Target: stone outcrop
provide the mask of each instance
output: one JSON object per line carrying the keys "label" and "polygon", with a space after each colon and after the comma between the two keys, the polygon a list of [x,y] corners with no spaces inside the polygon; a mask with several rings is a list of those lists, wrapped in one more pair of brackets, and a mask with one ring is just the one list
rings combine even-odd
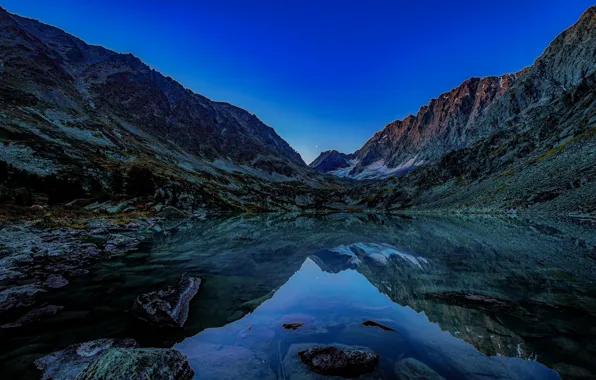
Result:
{"label": "stone outcrop", "polygon": [[194,372],[191,368],[186,358],[180,352],[173,349],[153,348],[112,348],[107,350],[93,360],[76,378],[76,380],[96,380],[103,379],[126,380],[144,380],[148,379],[161,380],[189,380],[193,378]]}
{"label": "stone outcrop", "polygon": [[182,327],[187,320],[189,309],[189,304],[191,300],[197,293],[202,279],[184,274],[177,286],[170,286],[165,289],[144,294],[138,296],[134,303],[133,309],[138,317],[152,324],[159,326],[165,326]]}
{"label": "stone outcrop", "polygon": [[107,350],[113,348],[124,348],[128,349],[138,347],[137,342],[131,339],[100,339],[98,340],[82,343],[74,344],[62,350],[53,353],[36,360],[35,364],[38,369],[42,371],[42,380],[70,380],[74,379],[95,359],[100,356]]}
{"label": "stone outcrop", "polygon": [[179,352],[173,349],[155,348],[138,348],[137,342],[132,339],[101,339],[94,341],[76,344],[36,360],[35,364],[42,372],[42,380],[68,380],[117,379],[121,380],[130,379],[143,380],[147,379],[166,380],[188,380],[192,378],[194,373],[185,357]]}

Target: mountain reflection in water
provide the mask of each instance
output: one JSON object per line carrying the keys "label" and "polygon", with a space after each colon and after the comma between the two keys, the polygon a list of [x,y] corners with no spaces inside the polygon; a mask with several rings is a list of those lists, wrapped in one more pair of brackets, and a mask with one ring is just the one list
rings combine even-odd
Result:
{"label": "mountain reflection in water", "polygon": [[[325,272],[309,257],[297,273],[272,296],[253,312],[240,320],[220,328],[208,329],[174,346],[188,357],[192,366],[197,369],[201,379],[229,379],[320,378],[315,374],[310,374],[301,365],[296,354],[300,349],[320,344],[338,343],[349,346],[366,346],[382,357],[378,373],[373,374],[370,378],[394,378],[394,366],[400,359],[410,357],[419,360],[447,378],[478,378],[539,379],[558,378],[555,372],[533,361],[495,356],[486,356],[470,345],[440,329],[438,325],[430,322],[424,313],[417,313],[409,307],[403,307],[393,302],[370,283],[361,273],[350,269],[332,273]],[[392,328],[395,332],[362,325],[366,320],[373,320]],[[282,324],[302,321],[305,325],[294,331],[285,331]],[[405,261],[397,265],[413,266],[411,262]]]}
{"label": "mountain reflection in water", "polygon": [[[51,304],[66,306],[61,319],[43,322],[30,331],[20,331],[0,353],[2,360],[32,358],[75,342],[108,337],[136,338],[144,346],[176,347],[187,356],[199,379],[276,379],[322,378],[310,372],[298,361],[297,352],[316,344],[339,344],[352,347],[368,347],[381,355],[377,371],[363,378],[397,378],[395,365],[407,358],[414,358],[445,378],[501,378],[524,379],[583,378],[596,374],[596,233],[590,221],[539,220],[505,217],[423,217],[405,218],[371,215],[336,215],[313,217],[294,215],[271,215],[255,217],[243,216],[179,225],[173,233],[154,233],[152,248],[95,265],[88,278],[81,278],[53,297]],[[191,303],[191,311],[184,329],[162,331],[146,325],[125,312],[137,295],[176,282],[184,271],[203,278],[203,285]],[[369,319],[397,331],[389,331],[361,324]],[[283,323],[304,322],[297,330],[284,330]],[[88,294],[95,294],[91,304]]]}

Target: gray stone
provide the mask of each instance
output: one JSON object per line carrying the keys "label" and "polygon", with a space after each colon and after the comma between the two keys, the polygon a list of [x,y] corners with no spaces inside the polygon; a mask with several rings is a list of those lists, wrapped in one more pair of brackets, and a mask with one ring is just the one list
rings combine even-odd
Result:
{"label": "gray stone", "polygon": [[157,348],[110,348],[94,359],[76,378],[76,380],[108,379],[117,380],[144,380],[148,379],[157,380],[189,380],[193,378],[194,372],[191,368],[186,358],[178,351],[173,349]]}
{"label": "gray stone", "polygon": [[179,219],[187,217],[188,215],[187,213],[175,207],[171,206],[165,206],[158,212],[157,216],[167,219]]}
{"label": "gray stone", "polygon": [[61,288],[65,286],[70,282],[59,274],[51,274],[47,279],[44,284],[46,286],[50,288]]}
{"label": "gray stone", "polygon": [[30,311],[12,323],[8,323],[0,326],[2,328],[15,328],[23,326],[40,320],[44,318],[55,314],[64,308],[63,306],[48,305],[34,309]]}
{"label": "gray stone", "polygon": [[395,374],[399,380],[416,380],[420,379],[433,380],[444,380],[444,378],[438,374],[433,370],[425,364],[413,358],[406,358],[402,359],[396,363],[394,368]]}
{"label": "gray stone", "polygon": [[35,302],[34,297],[37,293],[45,291],[35,284],[31,284],[29,285],[23,285],[5,289],[0,292],[0,311],[2,311],[18,307],[31,306]]}
{"label": "gray stone", "polygon": [[299,359],[312,371],[326,376],[357,377],[374,371],[379,360],[379,356],[375,353],[369,351],[358,349],[343,349],[332,346],[319,346],[310,348],[306,350],[298,352]]}
{"label": "gray stone", "polygon": [[133,308],[138,317],[152,324],[159,326],[169,326],[182,327],[187,320],[190,300],[197,294],[201,282],[201,278],[189,276],[185,273],[182,277],[178,285],[174,287],[170,286],[165,289],[144,294],[138,296],[134,303]]}
{"label": "gray stone", "polygon": [[72,380],[84,370],[93,360],[101,355],[106,350],[114,347],[125,348],[132,348],[137,347],[136,341],[129,339],[118,340],[114,339],[100,339],[98,340],[82,343],[74,344],[64,349],[38,359],[35,362],[36,367],[43,372],[41,378],[43,380]]}
{"label": "gray stone", "polygon": [[105,252],[112,255],[124,253],[136,250],[139,244],[140,244],[140,240],[132,237],[121,235],[113,235],[106,243],[104,247]]}

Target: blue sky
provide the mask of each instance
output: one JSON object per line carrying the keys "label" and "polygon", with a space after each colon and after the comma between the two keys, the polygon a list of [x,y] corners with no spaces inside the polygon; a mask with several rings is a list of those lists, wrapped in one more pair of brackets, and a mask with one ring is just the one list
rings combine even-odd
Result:
{"label": "blue sky", "polygon": [[518,70],[533,63],[554,37],[577,20],[593,1],[575,0],[398,1],[312,0],[206,0],[184,1],[130,0],[3,0],[2,4],[8,11],[37,19],[59,27],[91,44],[98,44],[119,52],[131,52],[159,71],[174,78],[187,87],[214,100],[226,101],[246,109],[271,126],[309,162],[322,151],[332,149],[351,153],[387,123],[414,113],[428,101],[473,76],[497,75]]}

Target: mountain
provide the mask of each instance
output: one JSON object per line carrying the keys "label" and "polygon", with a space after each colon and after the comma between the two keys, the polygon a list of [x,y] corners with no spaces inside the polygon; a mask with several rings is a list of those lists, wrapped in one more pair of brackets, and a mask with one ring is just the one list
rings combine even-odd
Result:
{"label": "mountain", "polygon": [[[415,167],[440,157],[449,151],[465,146],[489,134],[491,130],[475,123],[483,117],[494,102],[511,86],[518,74],[509,74],[498,77],[471,78],[449,92],[443,94],[437,99],[431,99],[428,105],[423,106],[415,116],[411,115],[402,120],[392,122],[368,140],[362,148],[352,154],[353,160],[349,166],[326,167],[326,171],[342,176],[347,176],[358,179],[402,174]],[[345,170],[337,171],[340,167]]]}
{"label": "mountain", "polygon": [[594,58],[594,35],[592,20],[593,6],[584,14],[579,22],[557,37],[533,65],[519,72],[496,77],[474,78],[468,79],[456,88],[433,99],[415,114],[391,123],[368,140],[361,149],[353,153],[353,163],[348,171],[345,166],[326,166],[324,171],[359,179],[402,174],[418,166],[433,162],[451,151],[467,147],[499,131],[506,130],[516,123],[523,120],[535,107],[542,107],[559,98],[590,75],[596,66]]}
{"label": "mountain", "polygon": [[338,169],[342,169],[350,167],[352,164],[353,154],[344,154],[339,152],[335,150],[331,150],[322,153],[308,166],[322,173],[332,173]]}
{"label": "mountain", "polygon": [[[130,54],[120,54],[98,46],[91,46],[59,29],[34,20],[11,14],[0,8],[0,137],[0,160],[8,164],[13,182],[0,191],[0,199],[21,197],[13,191],[28,182],[38,183],[33,195],[25,194],[27,204],[43,196],[50,175],[54,184],[61,180],[79,184],[81,188],[70,196],[88,194],[93,186],[109,194],[127,191],[126,181],[132,182],[127,174],[132,169],[159,177],[152,181],[168,188],[165,194],[182,192],[194,198],[201,192],[204,199],[193,199],[193,204],[228,209],[270,208],[283,209],[279,202],[294,204],[295,189],[309,191],[321,181],[317,173],[306,166],[298,153],[271,128],[247,111],[226,103],[212,101],[187,89],[171,78],[163,76]],[[23,170],[35,179],[19,180]],[[276,190],[285,199],[276,202]],[[123,182],[124,186],[113,187],[113,182]],[[54,195],[60,197],[62,189],[55,189]],[[172,190],[172,179],[179,189]],[[297,181],[302,185],[287,185]]]}
{"label": "mountain", "polygon": [[589,8],[575,24],[556,37],[534,64],[516,73],[493,77],[470,79],[421,108],[418,113],[388,125],[352,155],[328,150],[308,166],[274,130],[246,111],[226,103],[215,102],[193,92],[152,69],[133,56],[90,45],[54,27],[0,10],[0,202],[16,206],[13,215],[21,216],[23,206],[84,206],[91,213],[154,212],[171,216],[200,210],[233,212],[294,211],[378,211],[494,213],[522,211],[586,215],[596,212],[596,6]]}
{"label": "mountain", "polygon": [[2,25],[3,62],[2,81],[4,92],[17,89],[20,99],[11,99],[22,107],[16,111],[35,105],[34,110],[52,124],[82,129],[90,124],[108,141],[114,143],[109,131],[100,130],[100,124],[138,135],[147,134],[151,137],[169,141],[186,152],[210,161],[220,158],[235,164],[284,170],[271,162],[280,161],[304,167],[302,159],[275,131],[244,110],[226,103],[214,102],[183,87],[177,82],[158,73],[130,54],[119,54],[97,46],[91,46],[61,30],[30,19],[12,15],[3,10],[0,14]]}
{"label": "mountain", "polygon": [[[396,210],[451,210],[461,212],[499,212],[519,210],[538,212],[575,212],[581,214],[595,212],[596,206],[596,5],[586,11],[577,23],[556,37],[534,64],[515,75],[507,89],[465,129],[457,129],[445,145],[450,147],[460,134],[464,136],[470,128],[477,132],[464,147],[447,151],[444,155],[417,167],[406,175],[351,189],[345,196],[360,207]],[[408,152],[409,156],[399,155],[395,157],[429,157],[427,152],[406,151],[403,146],[409,146],[406,139],[402,146],[400,139],[392,152]],[[381,145],[370,142],[355,156],[364,158]],[[389,135],[395,129],[387,128],[380,133]],[[453,122],[446,126],[464,125]]]}

